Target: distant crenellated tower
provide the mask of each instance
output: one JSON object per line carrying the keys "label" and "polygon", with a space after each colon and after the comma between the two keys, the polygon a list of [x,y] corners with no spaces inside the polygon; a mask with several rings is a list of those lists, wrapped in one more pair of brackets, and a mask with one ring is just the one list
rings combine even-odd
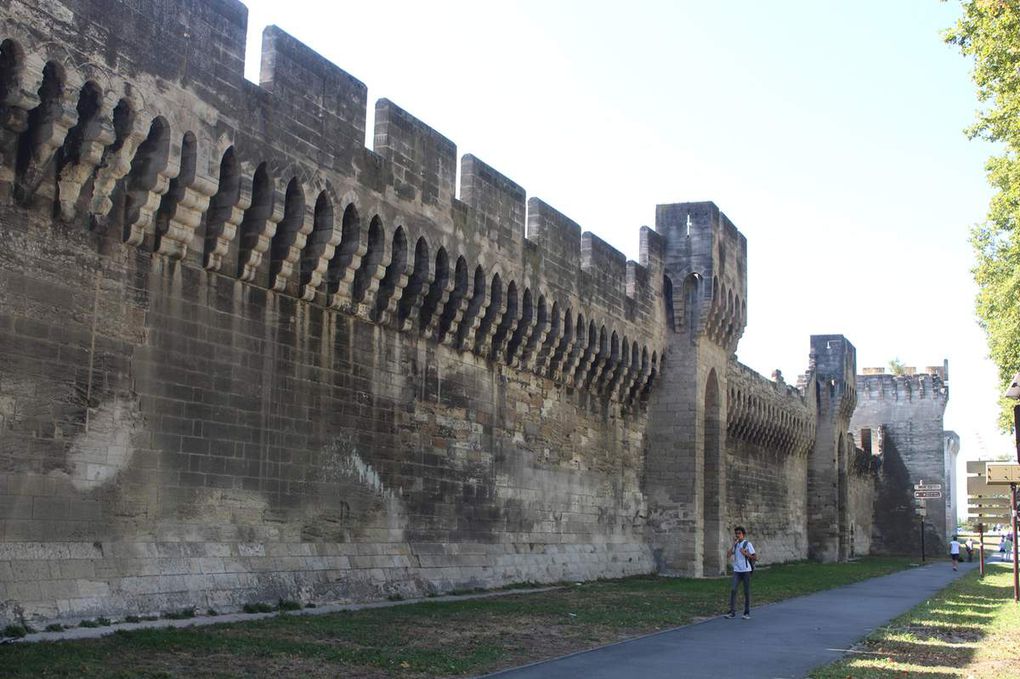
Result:
{"label": "distant crenellated tower", "polygon": [[931,366],[920,372],[909,366],[901,374],[891,375],[881,368],[867,368],[857,378],[859,386],[859,403],[851,421],[850,430],[861,436],[863,432],[881,430],[883,463],[877,490],[872,546],[876,553],[920,552],[919,520],[912,491],[915,484],[938,485],[941,497],[924,500],[927,548],[942,551],[955,526],[953,489],[956,453],[959,449],[959,436],[944,430],[943,418],[949,395],[948,360],[941,366]]}

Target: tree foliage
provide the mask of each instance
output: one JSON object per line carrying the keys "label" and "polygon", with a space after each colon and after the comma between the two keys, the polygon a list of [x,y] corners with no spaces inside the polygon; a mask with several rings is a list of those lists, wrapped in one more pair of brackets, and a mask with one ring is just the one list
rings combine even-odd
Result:
{"label": "tree foliage", "polygon": [[[998,368],[1003,391],[1020,367],[1020,0],[962,0],[963,16],[945,35],[947,42],[958,46],[964,56],[973,60],[973,77],[981,105],[975,123],[968,131],[969,136],[997,143],[1002,149],[1001,154],[991,157],[986,166],[989,181],[995,191],[990,203],[985,222],[975,227],[970,236],[977,260],[973,272],[979,290],[976,302],[977,313],[988,340],[990,355]],[[1002,426],[1007,429],[1012,423],[1011,405],[1003,399]]]}

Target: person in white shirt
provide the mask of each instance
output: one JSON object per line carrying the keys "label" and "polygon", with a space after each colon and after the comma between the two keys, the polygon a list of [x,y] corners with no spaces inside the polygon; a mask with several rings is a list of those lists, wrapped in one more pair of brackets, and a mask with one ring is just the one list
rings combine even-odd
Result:
{"label": "person in white shirt", "polygon": [[956,535],[954,535],[950,544],[950,554],[953,564],[953,570],[957,571],[960,558],[960,551],[961,545]]}
{"label": "person in white shirt", "polygon": [[728,553],[732,559],[733,573],[730,596],[729,611],[725,618],[735,618],[735,608],[738,584],[743,582],[744,606],[743,619],[750,619],[750,581],[756,557],[754,547],[746,538],[746,531],[741,525],[734,528],[735,540]]}

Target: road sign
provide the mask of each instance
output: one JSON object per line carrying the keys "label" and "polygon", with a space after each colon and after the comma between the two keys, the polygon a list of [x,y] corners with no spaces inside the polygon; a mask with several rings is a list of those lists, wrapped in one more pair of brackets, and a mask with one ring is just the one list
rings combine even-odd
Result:
{"label": "road sign", "polygon": [[1001,495],[1005,492],[1002,486],[993,486],[988,484],[986,479],[983,475],[978,477],[967,477],[967,494],[973,496],[977,495],[986,496],[994,496]]}
{"label": "road sign", "polygon": [[1009,511],[989,510],[983,510],[981,511],[968,511],[968,518],[982,521],[986,523],[1008,523],[1012,520]]}
{"label": "road sign", "polygon": [[989,485],[1007,485],[1013,483],[1020,483],[1020,464],[994,464],[990,463],[986,465],[986,483]]}
{"label": "road sign", "polygon": [[921,483],[919,484],[914,484],[914,490],[942,490],[942,484],[925,484]]}
{"label": "road sign", "polygon": [[989,464],[984,461],[967,461],[966,466],[967,473],[968,517],[971,521],[989,524],[1009,524],[1011,520],[1010,510],[1011,502],[1007,487],[1003,485],[990,484],[986,475]]}
{"label": "road sign", "polygon": [[1009,510],[1010,502],[1010,498],[967,498],[967,507],[1004,507]]}
{"label": "road sign", "polygon": [[914,497],[920,499],[937,499],[942,497],[941,491],[937,490],[914,490]]}

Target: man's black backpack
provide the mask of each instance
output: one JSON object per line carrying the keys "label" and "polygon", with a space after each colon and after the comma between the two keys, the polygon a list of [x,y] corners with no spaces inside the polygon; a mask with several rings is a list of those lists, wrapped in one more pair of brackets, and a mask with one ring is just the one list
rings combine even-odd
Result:
{"label": "man's black backpack", "polygon": [[[758,558],[756,552],[745,557],[745,559],[752,572],[755,570],[755,566]],[[748,542],[749,541],[745,540],[739,545],[738,544],[738,549],[746,549]]]}

